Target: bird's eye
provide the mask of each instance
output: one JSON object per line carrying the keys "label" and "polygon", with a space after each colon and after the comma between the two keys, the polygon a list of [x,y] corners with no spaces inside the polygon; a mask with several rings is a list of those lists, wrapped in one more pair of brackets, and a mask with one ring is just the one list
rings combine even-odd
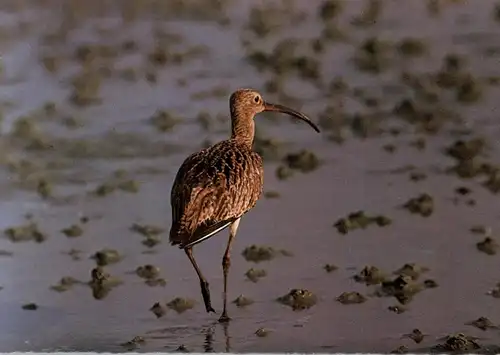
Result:
{"label": "bird's eye", "polygon": [[254,101],[255,103],[259,103],[260,101],[260,97],[259,96],[255,96],[254,99]]}

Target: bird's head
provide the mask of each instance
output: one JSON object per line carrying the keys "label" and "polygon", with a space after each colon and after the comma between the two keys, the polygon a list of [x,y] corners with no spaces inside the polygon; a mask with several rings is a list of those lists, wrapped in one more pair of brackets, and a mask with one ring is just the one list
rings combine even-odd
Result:
{"label": "bird's head", "polygon": [[266,111],[272,111],[285,113],[304,121],[310,125],[315,131],[320,132],[319,129],[307,116],[300,112],[285,106],[264,101],[261,94],[255,90],[251,89],[238,89],[230,96],[230,109],[233,118],[240,119],[253,119],[259,113]]}

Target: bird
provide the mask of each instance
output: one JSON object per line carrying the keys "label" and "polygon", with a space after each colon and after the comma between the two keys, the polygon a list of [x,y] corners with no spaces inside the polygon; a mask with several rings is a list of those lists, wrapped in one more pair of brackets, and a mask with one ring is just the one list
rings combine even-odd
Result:
{"label": "bird", "polygon": [[304,121],[319,133],[319,129],[307,116],[300,112],[285,106],[264,101],[261,94],[253,89],[243,88],[235,91],[229,96],[229,103],[231,123],[231,133],[230,138],[203,149],[188,156],[180,166],[173,183],[170,198],[171,202],[172,220],[169,235],[170,244],[184,250],[199,278],[201,292],[207,313],[215,312],[211,304],[209,284],[197,264],[193,254],[193,247],[229,227],[229,239],[222,259],[223,283],[223,310],[218,322],[224,323],[231,319],[227,313],[227,288],[231,247],[239,227],[241,218],[255,206],[263,191],[264,175],[263,161],[260,155],[252,149],[255,133],[255,115],[265,111],[282,112]]}

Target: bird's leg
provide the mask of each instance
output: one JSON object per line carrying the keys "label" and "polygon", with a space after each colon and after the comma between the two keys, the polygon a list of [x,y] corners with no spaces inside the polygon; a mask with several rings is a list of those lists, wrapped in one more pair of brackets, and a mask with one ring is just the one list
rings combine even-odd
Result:
{"label": "bird's leg", "polygon": [[206,309],[207,313],[214,312],[215,314],[215,310],[212,308],[211,303],[209,287],[209,285],[198,266],[195,260],[192,252],[192,248],[185,248],[185,252],[193,266],[195,270],[196,271],[200,281],[201,290]]}
{"label": "bird's leg", "polygon": [[222,264],[224,280],[223,304],[223,311],[221,317],[219,318],[219,322],[228,322],[230,319],[227,314],[227,284],[228,274],[230,266],[230,257],[231,245],[233,240],[236,235],[239,226],[240,218],[231,224],[229,237],[226,249],[222,260]]}

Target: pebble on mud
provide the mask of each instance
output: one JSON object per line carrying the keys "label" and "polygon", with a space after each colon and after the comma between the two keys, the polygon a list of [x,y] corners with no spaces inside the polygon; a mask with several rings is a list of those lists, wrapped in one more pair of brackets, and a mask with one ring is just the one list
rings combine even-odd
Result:
{"label": "pebble on mud", "polygon": [[294,311],[298,310],[302,310],[310,308],[317,303],[317,297],[311,292],[305,289],[292,289],[289,293],[275,299],[280,303],[291,307]]}
{"label": "pebble on mud", "polygon": [[167,303],[167,307],[168,307],[174,310],[179,314],[191,309],[195,306],[195,302],[194,300],[178,297],[174,298],[174,299]]}
{"label": "pebble on mud", "polygon": [[423,55],[427,49],[426,44],[422,40],[414,38],[405,38],[398,43],[397,48],[400,54],[404,56],[411,57],[417,57]]}
{"label": "pebble on mud", "polygon": [[134,223],[130,228],[131,231],[138,233],[146,237],[156,236],[163,233],[165,230],[162,228],[157,226],[144,224],[136,223]]}
{"label": "pebble on mud", "polygon": [[429,194],[425,193],[418,196],[419,197],[412,198],[402,206],[407,209],[412,213],[415,214],[419,214],[424,217],[430,216],[434,211],[434,200]]}
{"label": "pebble on mud", "polygon": [[437,282],[435,280],[431,279],[427,279],[423,281],[423,283],[424,287],[429,289],[433,288],[437,288],[439,286]]}
{"label": "pebble on mud", "polygon": [[242,295],[239,295],[236,299],[232,301],[236,306],[241,308],[252,304],[255,302],[250,298],[246,297]]}
{"label": "pebble on mud", "polygon": [[458,160],[469,160],[474,158],[483,152],[486,146],[486,141],[482,138],[473,138],[469,140],[457,140],[445,150],[446,154]]}
{"label": "pebble on mud", "polygon": [[290,153],[285,156],[285,161],[288,167],[293,170],[297,170],[305,173],[310,172],[318,168],[319,164],[319,161],[315,154],[306,150],[302,150],[297,153]]}
{"label": "pebble on mud", "polygon": [[104,183],[98,186],[97,186],[93,192],[94,195],[100,197],[104,197],[110,194],[115,191],[116,187],[113,185],[109,183]]}
{"label": "pebble on mud", "polygon": [[381,297],[394,296],[401,304],[405,305],[412,300],[414,295],[422,290],[423,286],[414,282],[411,276],[404,275],[400,275],[393,280],[383,281],[380,288],[375,293],[375,295]]}
{"label": "pebble on mud", "polygon": [[487,227],[483,225],[474,225],[470,228],[470,232],[474,234],[486,235],[490,235],[491,233],[491,227]]}
{"label": "pebble on mud", "polygon": [[337,220],[334,225],[338,232],[342,234],[346,234],[353,230],[360,229],[364,229],[371,224],[375,224],[382,227],[392,224],[392,220],[387,217],[382,215],[378,216],[370,216],[366,215],[364,211],[355,211],[357,212],[350,213],[347,217]]}
{"label": "pebble on mud", "polygon": [[166,313],[166,309],[158,302],[156,302],[149,310],[158,318],[159,318],[163,317]]}
{"label": "pebble on mud", "polygon": [[117,251],[113,249],[103,249],[103,250],[96,252],[91,258],[95,259],[98,266],[103,266],[119,262],[122,258],[118,251]]}
{"label": "pebble on mud", "polygon": [[477,243],[476,244],[477,249],[482,252],[487,254],[488,255],[494,255],[497,253],[499,246],[497,242],[493,239],[490,237],[486,237],[484,240]]}
{"label": "pebble on mud", "polygon": [[67,237],[78,237],[82,235],[83,235],[83,230],[80,225],[74,224],[67,228],[62,229],[61,232]]}
{"label": "pebble on mud", "polygon": [[63,277],[61,279],[57,285],[55,285],[51,286],[51,289],[57,292],[64,292],[70,289],[76,284],[80,283],[81,282],[77,280],[72,277]]}
{"label": "pebble on mud", "polygon": [[117,185],[117,188],[123,191],[131,193],[136,193],[139,191],[140,187],[139,182],[133,179],[130,179],[119,182]]}
{"label": "pebble on mud", "polygon": [[145,238],[141,243],[149,248],[152,248],[158,244],[162,243],[161,242],[161,239],[157,236],[149,236]]}
{"label": "pebble on mud", "polygon": [[250,268],[245,274],[246,277],[251,281],[255,283],[261,278],[262,278],[268,275],[267,274],[266,270],[262,269],[258,269]]}
{"label": "pebble on mud", "polygon": [[147,264],[143,266],[139,266],[136,270],[136,274],[140,277],[146,279],[155,279],[159,276],[160,272],[160,271],[159,267],[149,264]]}
{"label": "pebble on mud", "polygon": [[264,328],[259,328],[255,333],[256,336],[261,337],[265,337],[269,335],[270,333],[270,331]]}
{"label": "pebble on mud", "polygon": [[267,191],[264,193],[264,197],[268,199],[272,199],[279,198],[281,196],[279,192],[275,191]]}
{"label": "pebble on mud", "polygon": [[158,110],[149,120],[150,124],[154,126],[159,132],[166,132],[171,130],[174,126],[178,124],[181,120],[175,117],[170,113],[164,110]]}
{"label": "pebble on mud", "polygon": [[462,333],[458,333],[456,334],[448,335],[444,343],[435,346],[430,349],[435,352],[464,351],[472,351],[480,349],[481,347],[473,338],[466,335]]}
{"label": "pebble on mud", "polygon": [[332,264],[325,264],[323,267],[324,270],[328,273],[330,273],[337,270],[339,268],[336,265]]}
{"label": "pebble on mud", "polygon": [[414,280],[418,279],[422,273],[429,271],[429,268],[422,266],[420,266],[414,263],[407,263],[393,273],[396,275],[405,275],[410,277]]}
{"label": "pebble on mud", "polygon": [[422,342],[425,336],[418,328],[415,328],[411,333],[405,334],[403,336],[411,339],[416,343],[418,344]]}
{"label": "pebble on mud", "polygon": [[391,354],[405,354],[409,352],[409,348],[403,345],[391,351]]}
{"label": "pebble on mud", "polygon": [[389,306],[388,309],[389,310],[397,314],[401,314],[407,311],[407,308],[400,305],[392,305],[394,306]]}
{"label": "pebble on mud", "polygon": [[167,283],[167,281],[163,278],[158,277],[158,278],[151,279],[147,279],[145,282],[146,285],[153,287],[158,286],[165,287]]}
{"label": "pebble on mud", "polygon": [[486,294],[491,296],[495,298],[500,298],[500,282],[496,284],[495,288],[494,288],[486,293]]}
{"label": "pebble on mud", "polygon": [[340,302],[340,303],[345,305],[354,304],[360,304],[366,302],[367,298],[360,293],[358,292],[344,292],[336,298],[336,301]]}
{"label": "pebble on mud", "polygon": [[49,182],[45,179],[41,179],[38,181],[37,188],[37,192],[39,195],[41,197],[45,199],[46,199],[52,195],[52,186],[50,182]]}
{"label": "pebble on mud", "polygon": [[324,0],[318,9],[318,17],[324,21],[328,21],[332,20],[338,16],[342,12],[343,8],[343,4],[341,1],[337,0]]}
{"label": "pebble on mud", "polygon": [[381,283],[386,280],[387,276],[381,270],[374,266],[365,266],[359,273],[353,276],[353,279],[357,282],[364,283],[367,285],[373,285]]}
{"label": "pebble on mud", "polygon": [[459,195],[466,196],[470,194],[472,192],[471,189],[464,186],[461,186],[454,189],[455,193],[457,193]]}
{"label": "pebble on mud", "polygon": [[267,246],[262,246],[252,245],[247,247],[243,250],[242,254],[246,261],[258,262],[272,260],[276,256],[278,252],[274,248]]}
{"label": "pebble on mud", "polygon": [[21,242],[33,240],[37,242],[42,242],[46,240],[47,236],[42,232],[40,230],[37,224],[31,221],[30,223],[13,227],[10,227],[4,230],[5,235],[13,242]]}
{"label": "pebble on mud", "polygon": [[28,304],[24,304],[22,307],[23,310],[36,310],[38,309],[38,305],[34,303],[26,303]]}
{"label": "pebble on mud", "polygon": [[92,290],[92,295],[96,300],[100,300],[105,298],[113,288],[121,284],[123,282],[117,278],[112,276],[104,270],[99,266],[91,270],[91,279],[88,283]]}
{"label": "pebble on mud", "polygon": [[276,170],[276,177],[280,180],[285,180],[293,176],[294,172],[293,170],[285,166],[278,166]]}
{"label": "pebble on mud", "polygon": [[480,317],[474,321],[466,322],[465,325],[470,325],[482,330],[485,331],[489,329],[498,329],[499,327],[491,322],[492,321],[485,317]]}
{"label": "pebble on mud", "polygon": [[133,339],[124,343],[120,344],[121,346],[126,348],[130,350],[133,350],[137,348],[141,345],[145,344],[146,341],[145,340],[142,336],[135,336]]}

